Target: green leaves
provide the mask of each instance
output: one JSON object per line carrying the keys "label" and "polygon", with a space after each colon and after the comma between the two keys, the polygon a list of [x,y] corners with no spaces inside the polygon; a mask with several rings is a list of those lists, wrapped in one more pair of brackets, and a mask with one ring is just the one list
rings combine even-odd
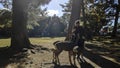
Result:
{"label": "green leaves", "polygon": [[3,9],[1,10],[0,11],[0,25],[6,25],[11,26],[12,14],[13,13],[9,10],[7,9]]}
{"label": "green leaves", "polygon": [[41,9],[41,6],[48,4],[51,0],[28,0],[29,4],[28,2],[28,7],[27,11],[28,15],[28,23],[27,21],[28,26],[27,24],[28,29],[34,29],[34,27],[39,26],[38,22],[36,21],[38,21],[42,18],[44,18],[47,14],[46,10],[47,12],[47,8],[43,9]]}

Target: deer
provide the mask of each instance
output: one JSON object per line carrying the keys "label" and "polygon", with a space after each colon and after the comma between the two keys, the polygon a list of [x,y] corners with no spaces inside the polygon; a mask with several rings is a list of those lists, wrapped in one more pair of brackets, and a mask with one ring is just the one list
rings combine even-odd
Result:
{"label": "deer", "polygon": [[[72,65],[76,65],[75,58],[76,60],[76,55],[77,57],[78,62],[80,58],[79,59],[80,55],[83,56],[80,49],[82,49],[78,47],[77,44],[78,40],[76,43],[75,39],[74,34],[71,39],[71,41],[55,41],[53,44],[55,48],[54,50],[53,48],[53,62],[55,62],[55,63],[60,65],[59,57],[60,53],[64,50],[64,51],[68,51],[69,59],[70,64]],[[74,64],[73,64],[71,59],[72,55],[73,57]]]}

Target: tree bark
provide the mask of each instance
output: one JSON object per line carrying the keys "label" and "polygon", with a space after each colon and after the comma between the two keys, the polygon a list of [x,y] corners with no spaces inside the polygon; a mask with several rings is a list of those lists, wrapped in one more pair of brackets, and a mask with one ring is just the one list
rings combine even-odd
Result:
{"label": "tree bark", "polygon": [[65,40],[69,40],[71,35],[73,26],[75,21],[79,19],[80,19],[81,6],[81,0],[72,0],[72,7],[70,19],[68,30],[67,36]]}
{"label": "tree bark", "polygon": [[26,48],[30,47],[30,42],[28,38],[27,31],[27,26],[26,28],[27,24],[27,11],[26,10],[28,6],[27,4],[27,0],[13,0],[13,15],[12,30],[11,44],[11,48],[18,49]]}
{"label": "tree bark", "polygon": [[85,20],[86,16],[85,13],[85,9],[84,5],[85,7],[84,0],[81,0],[81,3],[82,7],[81,5],[82,10],[83,22],[85,23],[83,23],[85,27],[86,23],[86,18]]}

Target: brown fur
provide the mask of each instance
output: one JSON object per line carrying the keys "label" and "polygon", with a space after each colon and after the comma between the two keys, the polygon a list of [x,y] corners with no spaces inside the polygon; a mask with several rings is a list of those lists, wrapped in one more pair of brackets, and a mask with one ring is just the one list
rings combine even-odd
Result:
{"label": "brown fur", "polygon": [[74,48],[76,47],[76,43],[75,43],[68,41],[57,41],[52,44],[56,47],[55,48],[53,51],[53,62],[57,63],[55,64],[60,64],[59,57],[60,53],[64,50],[64,51],[68,51],[69,59],[71,65],[73,65],[71,59],[72,55],[73,57],[74,65],[76,65],[75,61],[76,55],[78,58],[81,54],[81,52],[79,52],[78,48]]}

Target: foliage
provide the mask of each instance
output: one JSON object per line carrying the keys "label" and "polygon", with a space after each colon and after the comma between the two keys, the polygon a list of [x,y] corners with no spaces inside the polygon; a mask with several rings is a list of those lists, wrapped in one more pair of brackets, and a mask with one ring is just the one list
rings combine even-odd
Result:
{"label": "foliage", "polygon": [[72,9],[72,0],[69,0],[68,3],[62,4],[59,5],[64,9],[62,11],[65,13],[70,13]]}
{"label": "foliage", "polygon": [[12,0],[0,0],[0,2],[3,6],[5,8],[0,9],[0,27],[2,28],[6,27],[10,28],[11,27],[12,19],[12,10],[11,12],[12,4]]}
{"label": "foliage", "polygon": [[6,9],[2,9],[1,11],[0,9],[0,25],[8,25],[10,27],[11,26],[11,22],[12,14],[10,10]]}
{"label": "foliage", "polygon": [[[84,23],[85,25],[85,27],[89,27],[93,30],[94,34],[98,34],[100,29],[102,28],[100,27],[107,25],[109,21],[113,20],[115,15],[116,8],[115,5],[117,4],[114,4],[114,0],[83,0],[84,5],[81,6],[83,6],[85,10],[84,11],[85,15],[85,19],[86,23]],[[68,13],[70,15],[71,8],[72,2],[72,0],[69,0],[69,2],[61,5],[63,7],[63,11],[65,14],[63,16],[63,20],[65,16],[67,16]],[[83,14],[83,13],[79,16],[81,16],[80,20],[82,21],[80,22],[84,21],[84,18],[82,14]]]}
{"label": "foliage", "polygon": [[10,37],[11,35],[11,27],[12,19],[11,21],[12,17],[12,14],[10,10],[8,9],[3,9],[1,10],[0,11],[0,35],[7,37]]}
{"label": "foliage", "polygon": [[29,30],[29,35],[32,36],[38,36],[36,37],[40,36],[38,37],[43,36],[52,36],[50,37],[57,36],[64,36],[65,35],[65,31],[64,31],[66,27],[66,24],[62,22],[60,18],[56,16],[52,16],[54,17],[47,17],[43,18],[39,21],[38,22],[39,24],[40,25],[31,30]]}
{"label": "foliage", "polygon": [[31,0],[29,4],[28,5],[28,9],[26,10],[28,13],[28,24],[27,22],[28,26],[27,24],[28,29],[34,29],[35,26],[39,26],[40,25],[36,22],[38,21],[43,17],[44,18],[47,14],[47,8],[41,9],[41,6],[49,3],[51,0]]}
{"label": "foliage", "polygon": [[66,26],[65,30],[67,32],[70,20],[70,18],[72,7],[72,1],[74,0],[69,0],[68,2],[64,4],[60,4],[60,6],[64,9],[62,10],[63,12],[63,16],[61,16],[61,21],[65,23],[63,24],[66,24],[67,28]]}
{"label": "foliage", "polygon": [[4,7],[8,9],[12,9],[12,0],[0,0],[0,2]]}
{"label": "foliage", "polygon": [[[41,5],[42,6],[49,3],[51,0],[28,0],[28,9],[27,7],[26,12],[28,12],[28,19],[27,28],[30,29],[34,29],[35,26],[39,26],[40,25],[36,22],[40,19],[42,18],[40,17],[47,15],[47,11],[46,13],[47,9],[45,8],[46,9],[41,9]],[[11,10],[12,10],[12,0],[0,0],[0,2],[4,7],[5,8]],[[11,15],[10,17],[12,18]],[[6,18],[5,16],[4,19]],[[6,13],[5,12],[5,14],[6,14]],[[11,26],[11,23],[10,24]]]}
{"label": "foliage", "polygon": [[103,12],[104,4],[105,3],[96,3],[96,4],[93,2],[85,2],[86,6],[85,8],[86,20],[86,25],[84,26],[89,27],[90,27],[93,31],[95,35],[97,34],[98,36],[99,32],[99,31],[103,25],[106,25],[106,18],[105,20],[106,16],[104,10]]}
{"label": "foliage", "polygon": [[[26,10],[26,11],[28,14],[27,28],[30,30],[31,29],[33,29],[37,26],[39,26],[38,22],[36,21],[38,21],[46,16],[47,16],[47,9],[46,8],[42,9],[41,10],[41,6],[42,6],[49,3],[51,0],[29,0],[28,2],[28,6]],[[11,34],[11,30],[12,20],[12,10],[11,12],[12,8],[12,0],[0,0],[0,2],[4,7],[4,9],[1,9],[0,12],[0,35],[3,35],[1,36],[5,35],[6,36],[8,34],[10,36],[9,34]]]}

